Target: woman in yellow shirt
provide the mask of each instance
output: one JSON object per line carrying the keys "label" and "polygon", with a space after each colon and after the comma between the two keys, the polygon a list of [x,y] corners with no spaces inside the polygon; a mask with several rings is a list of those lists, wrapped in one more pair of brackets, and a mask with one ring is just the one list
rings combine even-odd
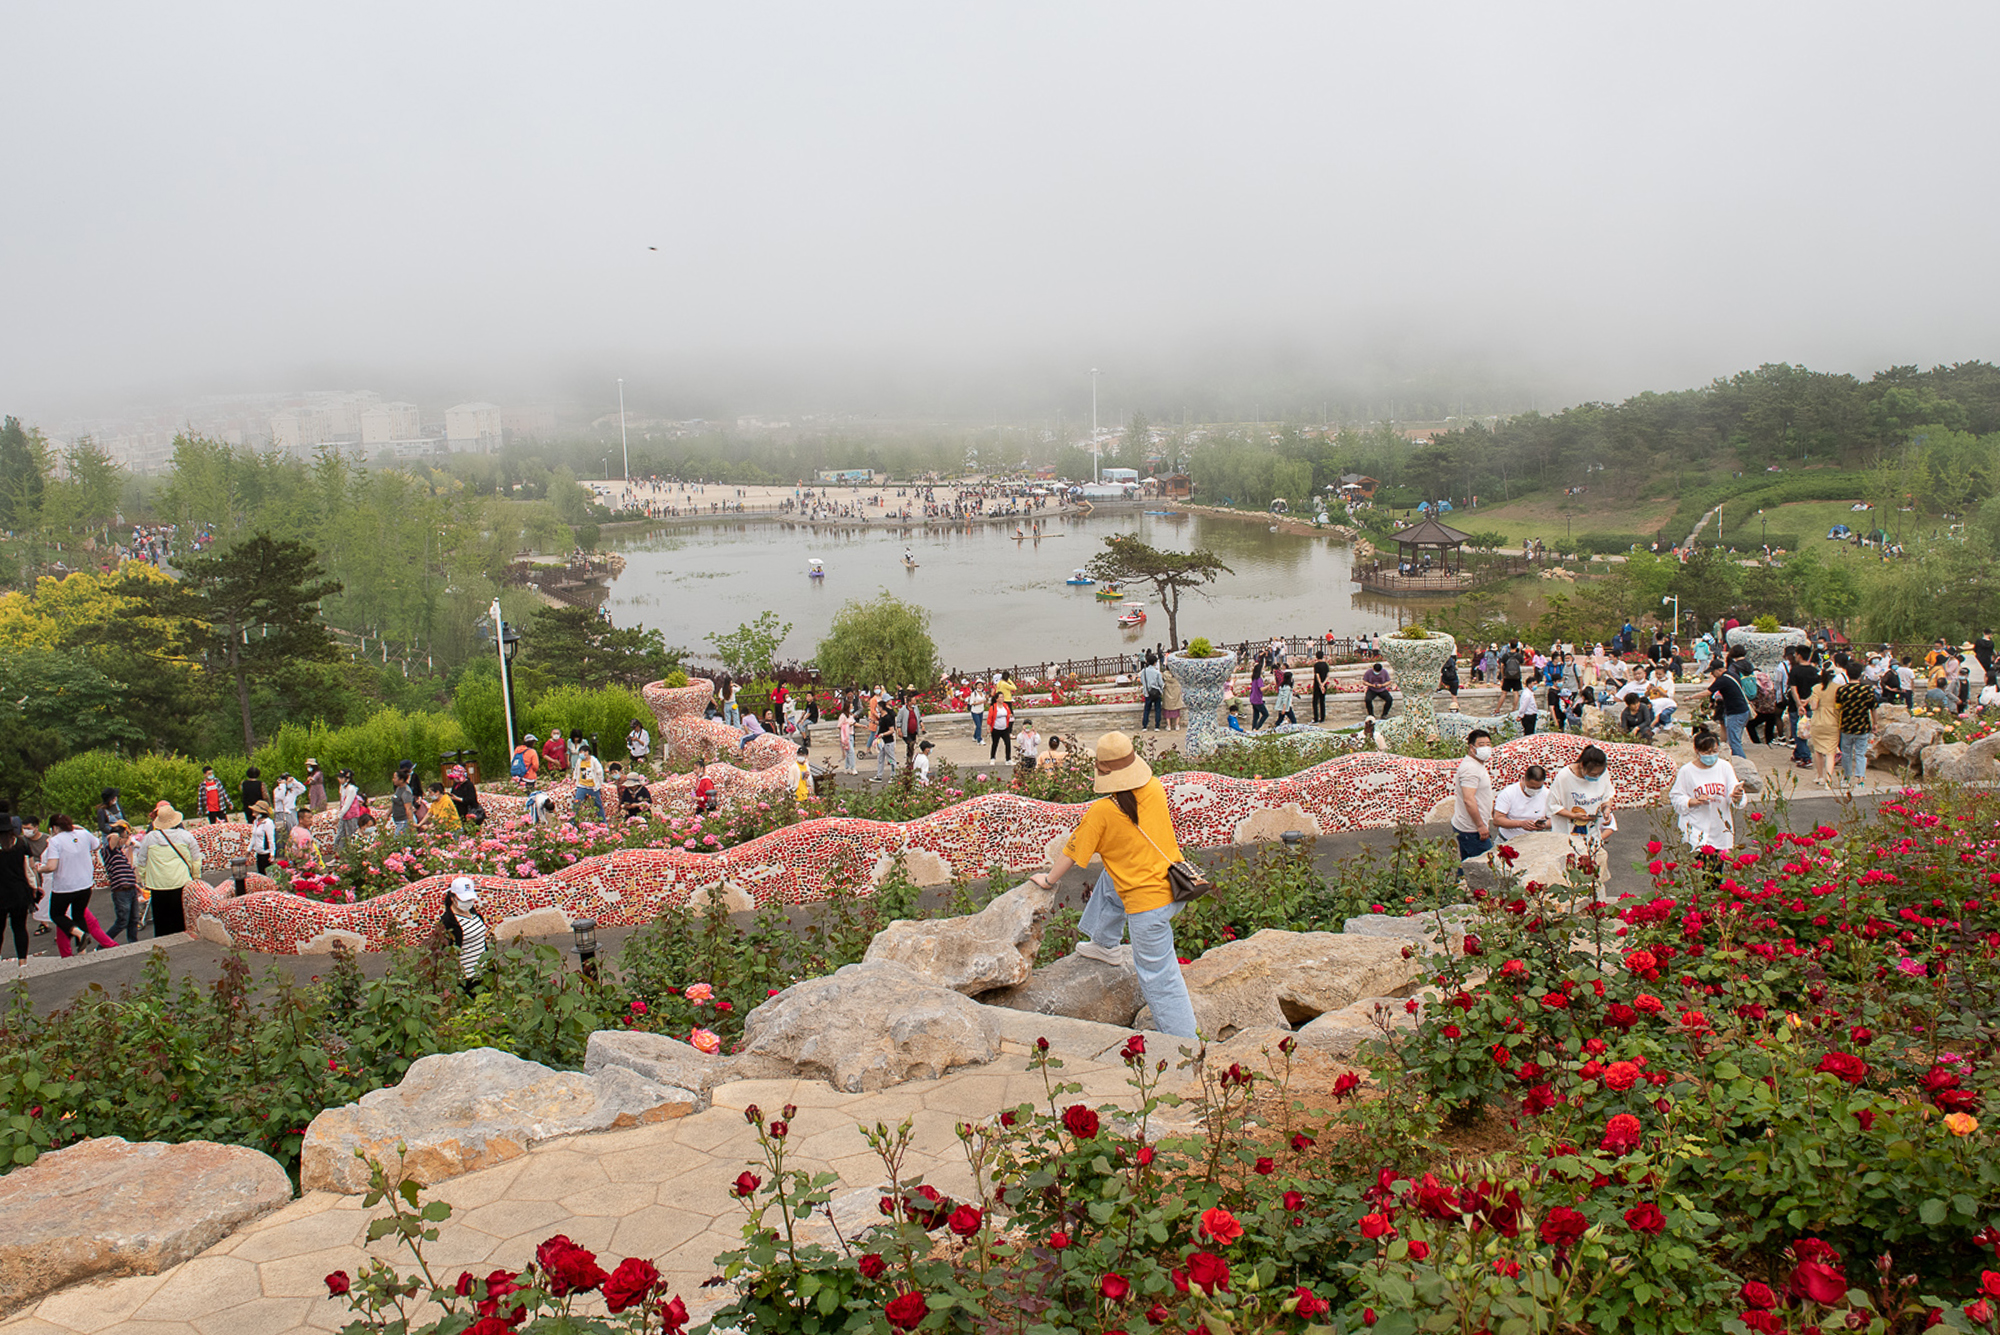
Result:
{"label": "woman in yellow shirt", "polygon": [[1132,943],[1130,954],[1156,1030],[1182,1037],[1196,1037],[1196,1020],[1178,959],[1170,923],[1184,905],[1173,902],[1168,873],[1170,866],[1182,859],[1165,791],[1126,734],[1113,731],[1097,740],[1094,791],[1108,796],[1092,804],[1049,871],[1029,878],[1046,889],[1075,866],[1087,865],[1093,856],[1101,857],[1104,866],[1082,914],[1079,956],[1119,966],[1127,962],[1120,944],[1129,926]]}

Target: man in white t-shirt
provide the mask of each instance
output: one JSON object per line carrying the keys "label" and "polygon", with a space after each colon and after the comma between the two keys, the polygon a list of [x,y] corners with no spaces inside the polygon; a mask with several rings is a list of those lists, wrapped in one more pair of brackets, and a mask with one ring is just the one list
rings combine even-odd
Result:
{"label": "man in white t-shirt", "polygon": [[1500,830],[1542,831],[1550,829],[1548,811],[1547,770],[1542,766],[1534,763],[1524,771],[1522,779],[1500,791],[1494,802],[1494,825]]}
{"label": "man in white t-shirt", "polygon": [[1493,846],[1492,814],[1494,805],[1494,790],[1486,762],[1492,757],[1491,735],[1486,729],[1475,729],[1467,737],[1468,754],[1459,764],[1454,778],[1452,827],[1456,836],[1462,861],[1482,854]]}

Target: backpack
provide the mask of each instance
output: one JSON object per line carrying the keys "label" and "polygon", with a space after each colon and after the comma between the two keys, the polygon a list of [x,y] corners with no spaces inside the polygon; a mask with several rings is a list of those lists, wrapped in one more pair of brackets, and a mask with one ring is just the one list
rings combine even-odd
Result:
{"label": "backpack", "polygon": [[525,778],[527,770],[524,753],[517,750],[513,755],[510,767],[510,774],[516,778]]}
{"label": "backpack", "polygon": [[1765,671],[1759,670],[1755,672],[1756,691],[1753,700],[1753,705],[1757,713],[1769,713],[1775,711],[1777,704],[1775,686],[1771,677]]}

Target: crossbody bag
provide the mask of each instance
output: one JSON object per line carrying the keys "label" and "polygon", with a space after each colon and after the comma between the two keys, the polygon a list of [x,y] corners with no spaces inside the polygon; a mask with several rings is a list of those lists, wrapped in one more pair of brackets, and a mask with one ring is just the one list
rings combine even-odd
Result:
{"label": "crossbody bag", "polygon": [[[1193,902],[1206,896],[1213,890],[1213,884],[1198,866],[1183,858],[1177,861],[1169,859],[1168,878],[1172,901],[1176,903]],[[1134,818],[1133,824],[1144,839],[1165,859],[1166,854]]]}

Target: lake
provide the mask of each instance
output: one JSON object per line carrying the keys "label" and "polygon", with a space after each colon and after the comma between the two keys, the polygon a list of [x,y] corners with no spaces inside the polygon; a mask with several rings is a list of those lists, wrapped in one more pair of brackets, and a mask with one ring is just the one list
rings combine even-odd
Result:
{"label": "lake", "polygon": [[[1167,639],[1166,619],[1148,588],[1129,591],[1150,613],[1145,625],[1129,631],[1114,624],[1119,604],[1096,600],[1093,589],[1066,586],[1065,578],[1101,550],[1104,536],[1129,532],[1162,549],[1210,548],[1233,569],[1204,593],[1183,593],[1178,630],[1184,639],[1200,635],[1231,643],[1261,637],[1392,630],[1398,625],[1399,604],[1358,593],[1350,582],[1350,549],[1324,538],[1271,533],[1265,525],[1192,515],[1158,516],[1128,511],[1075,519],[1050,510],[1041,540],[1015,541],[1012,521],[950,531],[808,528],[767,520],[683,524],[605,539],[628,562],[605,602],[615,624],[659,628],[668,643],[708,654],[707,633],[730,630],[770,608],[793,626],[779,656],[807,660],[844,603],[886,590],[927,609],[941,657],[951,667],[975,669],[1019,662],[1134,651]],[[824,580],[807,577],[809,558],[824,561]],[[920,564],[912,571],[901,563],[906,547]]]}

